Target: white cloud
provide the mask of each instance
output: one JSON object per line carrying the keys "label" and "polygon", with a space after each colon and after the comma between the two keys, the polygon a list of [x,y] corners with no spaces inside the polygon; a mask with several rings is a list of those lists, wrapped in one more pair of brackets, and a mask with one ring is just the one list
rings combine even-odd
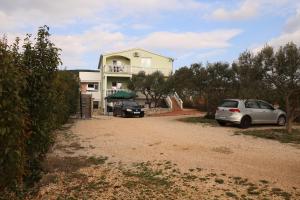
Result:
{"label": "white cloud", "polygon": [[122,33],[118,32],[111,32],[100,29],[97,27],[80,34],[70,35],[52,35],[53,40],[57,47],[61,48],[62,50],[61,54],[64,65],[71,66],[86,66],[87,64],[85,61],[84,56],[89,53],[96,52],[98,53],[112,49],[116,49],[124,43],[125,37]]}
{"label": "white cloud", "polygon": [[56,0],[52,1],[44,0],[29,0],[31,1],[16,0],[12,1],[8,0],[3,0],[5,1],[1,1],[0,13],[2,13],[0,20],[1,26],[4,22],[4,25],[0,29],[9,30],[16,30],[32,26],[34,27],[46,24],[54,26],[57,26],[65,24],[73,23],[81,19],[91,17],[101,8],[101,1],[68,0],[60,1]]}
{"label": "white cloud", "polygon": [[285,31],[288,32],[292,32],[298,30],[300,30],[300,5],[296,11],[296,14],[288,19],[285,27]]}
{"label": "white cloud", "polygon": [[[282,32],[279,36],[272,38],[268,41],[266,41],[267,44],[273,46],[274,48],[278,48],[290,42],[292,42],[299,46],[300,46],[300,27],[299,23],[300,19],[300,5],[299,7],[294,15],[287,19],[286,24]],[[264,46],[265,44],[254,45],[253,51],[256,52],[260,51]]]}
{"label": "white cloud", "polygon": [[[295,0],[245,0],[236,8],[225,8],[223,7],[215,9],[208,17],[208,18],[216,20],[243,20],[252,18],[260,16],[265,14],[268,13],[282,14],[281,11],[286,11],[285,8],[291,6],[290,2],[292,2]],[[228,2],[226,2],[228,7]]]}
{"label": "white cloud", "polygon": [[236,36],[242,32],[238,29],[231,29],[229,30],[219,30],[207,32],[181,32],[177,33],[173,32],[154,32],[142,38],[136,40],[129,43],[130,46],[135,46],[147,48],[152,49],[166,49],[180,52],[188,50],[204,48],[224,48],[230,46],[229,41]]}
{"label": "white cloud", "polygon": [[257,15],[258,10],[259,6],[259,2],[257,1],[246,0],[241,4],[239,8],[231,10],[226,10],[223,8],[219,8],[212,12],[211,17],[212,19],[221,20],[240,20],[249,18]]}
{"label": "white cloud", "polygon": [[97,24],[107,21],[116,21],[127,16],[136,16],[140,17],[151,16],[155,16],[160,12],[164,11],[195,10],[204,7],[204,4],[200,3],[195,0],[166,0],[162,1],[158,0],[149,0],[145,1],[137,0],[66,0],[63,1],[59,0],[30,0],[26,1],[22,0],[2,0],[0,10],[0,25],[1,23],[0,31],[9,31],[23,29],[30,27],[35,27],[46,24],[52,26],[63,26],[63,25],[76,23],[82,21]]}
{"label": "white cloud", "polygon": [[[299,46],[300,46],[300,28],[299,30],[289,33],[283,33],[279,36],[271,39],[266,43],[276,49],[280,47],[280,46],[284,46],[286,44],[290,42],[292,42]],[[265,45],[259,45],[254,48],[253,49],[254,52],[257,52],[261,50],[264,46]]]}
{"label": "white cloud", "polygon": [[154,32],[145,36],[137,37],[131,37],[118,32],[112,32],[101,29],[97,27],[87,31],[82,34],[74,35],[57,35],[53,37],[55,44],[62,49],[62,58],[66,66],[87,65],[84,62],[83,55],[93,52],[99,53],[137,47],[145,48],[153,51],[167,50],[178,55],[191,51],[196,51],[201,49],[214,48],[218,49],[230,46],[230,40],[242,32],[239,30],[219,30],[208,32],[185,32],[181,33],[165,32]]}

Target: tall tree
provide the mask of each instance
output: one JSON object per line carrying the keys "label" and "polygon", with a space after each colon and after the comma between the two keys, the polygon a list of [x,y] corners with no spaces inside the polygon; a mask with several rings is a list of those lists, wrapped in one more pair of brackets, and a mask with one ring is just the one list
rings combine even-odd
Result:
{"label": "tall tree", "polygon": [[195,95],[194,94],[196,89],[194,79],[194,74],[192,69],[188,67],[185,66],[176,70],[172,77],[174,85],[173,83],[173,85],[175,89],[178,94],[184,101],[185,102],[190,101],[190,97]]}
{"label": "tall tree", "polygon": [[31,176],[26,177],[29,183],[39,178],[38,171],[34,170],[40,168],[40,161],[43,157],[52,143],[51,131],[57,126],[55,116],[56,97],[55,91],[53,85],[58,67],[61,62],[59,56],[60,49],[56,48],[54,44],[50,40],[49,27],[44,26],[39,28],[36,38],[34,38],[34,43],[32,42],[31,35],[28,34],[24,42],[24,51],[22,59],[24,65],[30,73],[27,77],[27,83],[31,86],[26,88],[27,104],[29,112],[29,116],[31,120],[31,135],[28,141],[27,152],[32,159],[29,160],[28,165],[32,172]]}
{"label": "tall tree", "polygon": [[4,38],[0,40],[0,117],[0,191],[2,191],[5,187],[14,189],[23,184],[22,183],[23,177],[26,173],[25,163],[27,156],[25,152],[25,146],[29,133],[27,125],[28,125],[28,117],[26,114],[26,106],[22,93],[27,86],[24,73],[19,61],[19,53],[17,52],[18,40],[16,42],[12,47],[8,46],[6,38]]}
{"label": "tall tree", "polygon": [[209,117],[213,117],[218,104],[219,104],[221,100],[225,98],[232,97],[233,92],[232,88],[234,81],[234,74],[228,63],[224,63],[219,62],[211,64],[209,63],[206,70],[207,70],[207,76],[205,92],[205,97],[207,104],[207,116]]}
{"label": "tall tree", "polygon": [[284,46],[279,48],[279,50],[274,54],[273,47],[267,46],[258,54],[264,58],[261,61],[261,65],[264,67],[265,71],[266,80],[271,83],[278,94],[279,98],[283,98],[285,103],[285,108],[287,112],[287,124],[286,126],[288,134],[292,132],[292,126],[293,122],[298,115],[300,114],[296,112],[300,105],[300,49],[293,43],[289,43]]}

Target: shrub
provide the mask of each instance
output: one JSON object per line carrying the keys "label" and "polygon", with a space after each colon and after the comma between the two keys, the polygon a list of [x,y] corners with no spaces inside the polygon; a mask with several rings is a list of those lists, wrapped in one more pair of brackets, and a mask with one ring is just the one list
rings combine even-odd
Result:
{"label": "shrub", "polygon": [[59,56],[59,50],[49,39],[49,28],[45,26],[39,29],[36,38],[32,41],[31,36],[27,35],[26,39],[24,40],[23,51],[19,52],[19,40],[17,39],[14,45],[8,46],[5,38],[0,41],[0,109],[1,113],[0,122],[0,189],[16,189],[31,185],[40,178],[41,167],[41,163],[53,141],[53,131],[61,125],[66,122],[70,115],[75,114],[79,95],[79,81],[78,76],[70,72],[64,71],[58,71],[57,67],[61,62]]}

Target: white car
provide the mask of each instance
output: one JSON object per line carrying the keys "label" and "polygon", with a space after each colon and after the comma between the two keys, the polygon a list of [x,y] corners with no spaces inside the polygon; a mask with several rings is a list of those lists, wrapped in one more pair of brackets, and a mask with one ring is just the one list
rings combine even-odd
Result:
{"label": "white car", "polygon": [[216,111],[215,118],[220,125],[223,126],[227,123],[231,123],[238,124],[242,128],[248,128],[252,124],[277,124],[281,126],[284,126],[286,122],[286,113],[279,109],[275,109],[272,105],[265,101],[261,100],[250,99],[246,100],[236,99],[224,99],[218,107]]}

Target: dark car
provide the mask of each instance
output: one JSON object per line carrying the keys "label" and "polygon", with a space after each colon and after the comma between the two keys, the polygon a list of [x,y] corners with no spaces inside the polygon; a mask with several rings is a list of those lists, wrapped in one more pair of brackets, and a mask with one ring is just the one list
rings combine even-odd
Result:
{"label": "dark car", "polygon": [[132,100],[125,100],[123,101],[117,102],[114,107],[113,111],[113,115],[116,116],[121,115],[119,116],[126,117],[133,117],[135,116],[144,117],[144,109],[136,102]]}

